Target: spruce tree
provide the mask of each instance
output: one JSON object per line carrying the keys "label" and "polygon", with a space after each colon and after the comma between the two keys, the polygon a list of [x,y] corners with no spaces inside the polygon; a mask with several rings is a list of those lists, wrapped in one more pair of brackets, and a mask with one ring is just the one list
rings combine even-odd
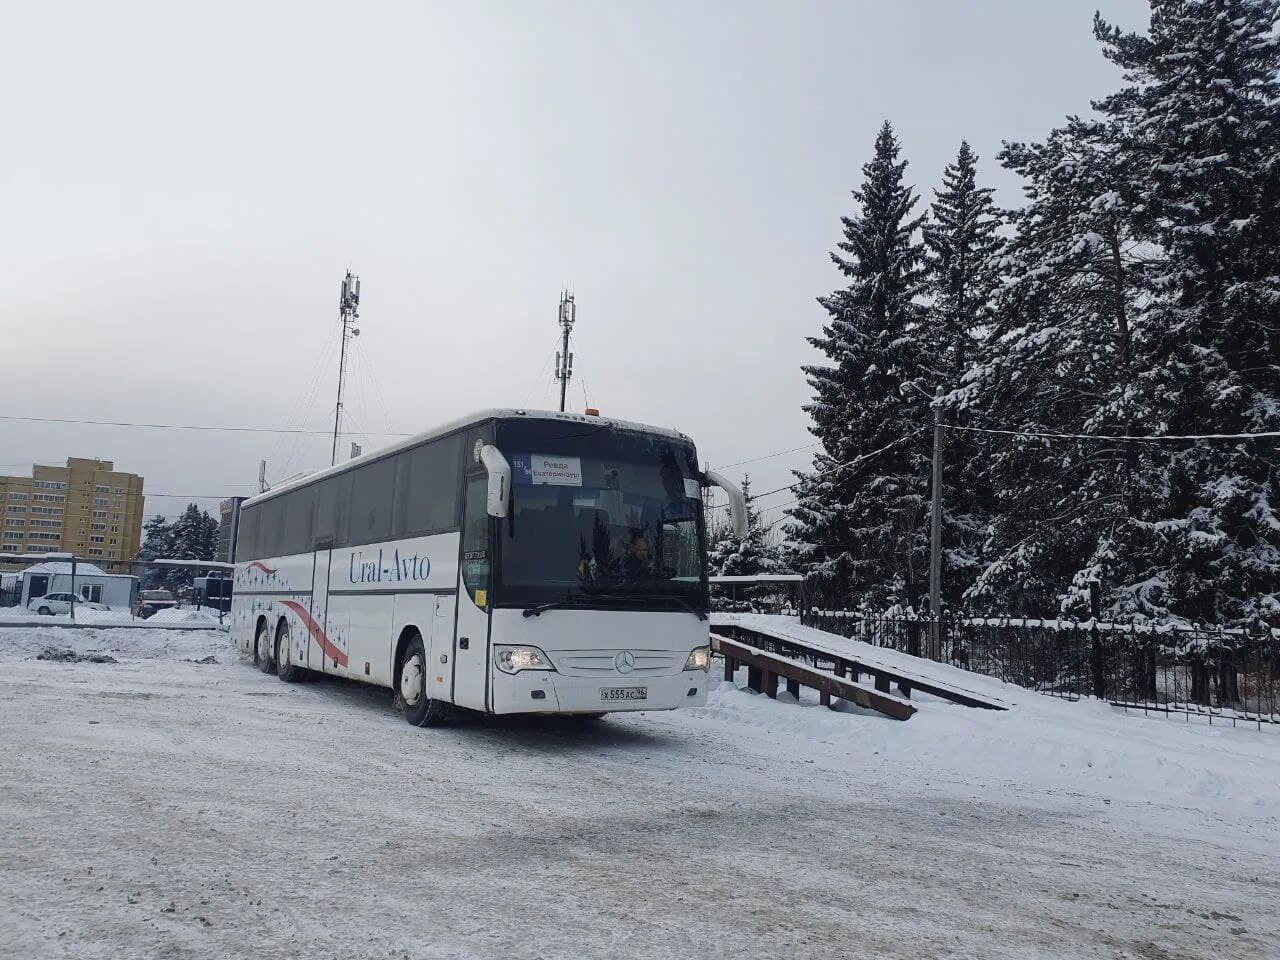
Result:
{"label": "spruce tree", "polygon": [[[173,557],[173,527],[163,515],[155,515],[144,524],[144,537],[142,545],[136,558],[141,561]],[[144,567],[142,575],[143,586],[152,589],[163,587],[166,572],[159,568]]]}
{"label": "spruce tree", "polygon": [[921,233],[925,246],[926,288],[932,300],[933,331],[940,339],[951,380],[956,381],[967,367],[973,340],[990,324],[995,297],[1000,284],[998,258],[1004,245],[999,234],[1002,218],[992,199],[994,189],[977,185],[977,157],[966,140],[961,143],[955,160],[944,169],[942,188],[937,191]]}
{"label": "spruce tree", "polygon": [[[1000,278],[1001,255],[1005,245],[999,231],[1004,219],[992,200],[993,189],[977,185],[977,157],[966,140],[961,143],[955,160],[944,169],[942,186],[937,191],[921,233],[925,247],[925,287],[930,300],[927,334],[934,382],[949,394],[957,389],[976,349],[991,328]],[[943,593],[949,603],[957,602],[964,587],[976,576],[989,519],[990,494],[986,487],[982,460],[976,456],[980,441],[973,433],[951,432],[945,439],[943,481]],[[962,409],[946,410],[949,422],[966,422]]]}
{"label": "spruce tree", "polygon": [[[217,519],[192,502],[178,518],[169,523],[161,514],[146,522],[144,543],[138,555],[139,560],[161,559],[202,560],[214,560],[217,546]],[[175,592],[191,585],[194,575],[192,570],[148,568],[143,578],[148,588],[164,587]]]}
{"label": "spruce tree", "polygon": [[[755,576],[782,572],[784,567],[779,550],[769,539],[769,528],[762,523],[752,495],[749,475],[743,475],[742,490],[746,501],[747,529],[746,535],[739,539],[728,532],[713,545],[709,554],[709,566],[713,576]],[[768,587],[740,586],[734,589],[717,588],[716,593],[719,598],[734,596],[748,604],[773,592]]]}
{"label": "spruce tree", "polygon": [[762,524],[751,492],[749,475],[744,475],[741,489],[746,500],[747,520],[747,532],[741,539],[731,535],[720,540],[711,551],[710,561],[714,576],[752,576],[777,572],[779,565],[778,551],[768,542],[768,531]]}
{"label": "spruce tree", "polygon": [[820,336],[808,339],[830,362],[803,368],[815,397],[804,408],[812,418],[811,432],[823,443],[810,472],[798,472],[797,503],[789,512],[795,521],[791,529],[797,557],[827,603],[852,603],[862,599],[917,605],[927,579],[929,446],[925,425],[931,420],[929,364],[922,346],[922,250],[916,236],[922,218],[912,215],[918,199],[904,180],[906,162],[899,160],[900,145],[887,121],[876,138],[873,158],[863,167],[864,183],[853,195],[859,210],[843,219],[844,237],[831,257],[848,285],[818,300],[829,316]]}

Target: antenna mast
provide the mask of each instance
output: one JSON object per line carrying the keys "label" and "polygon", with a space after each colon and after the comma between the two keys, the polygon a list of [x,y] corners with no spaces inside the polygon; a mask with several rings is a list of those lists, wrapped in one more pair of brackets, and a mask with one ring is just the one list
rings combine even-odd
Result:
{"label": "antenna mast", "polygon": [[339,307],[342,326],[342,336],[337,394],[336,401],[331,465],[335,465],[338,450],[343,402],[343,394],[346,370],[348,341],[352,337],[359,336],[360,331],[352,325],[357,318],[361,283],[359,277],[347,270],[340,291]]}
{"label": "antenna mast", "polygon": [[576,319],[576,306],[573,293],[563,290],[559,308],[559,323],[562,328],[562,350],[557,353],[555,378],[560,382],[560,411],[564,412],[566,405],[567,387],[573,371],[573,354],[569,351],[570,335]]}

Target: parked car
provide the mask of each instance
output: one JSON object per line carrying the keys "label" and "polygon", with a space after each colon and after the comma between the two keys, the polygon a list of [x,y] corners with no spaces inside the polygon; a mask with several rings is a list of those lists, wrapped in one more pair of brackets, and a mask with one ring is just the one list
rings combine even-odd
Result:
{"label": "parked car", "polygon": [[142,618],[149,617],[159,610],[174,607],[178,602],[174,597],[173,593],[164,589],[141,590],[138,603],[137,615]]}
{"label": "parked car", "polygon": [[40,615],[51,615],[71,612],[73,602],[81,609],[105,611],[111,609],[106,605],[101,603],[82,600],[69,593],[51,593],[41,597],[34,598],[28,602],[28,609],[33,610]]}

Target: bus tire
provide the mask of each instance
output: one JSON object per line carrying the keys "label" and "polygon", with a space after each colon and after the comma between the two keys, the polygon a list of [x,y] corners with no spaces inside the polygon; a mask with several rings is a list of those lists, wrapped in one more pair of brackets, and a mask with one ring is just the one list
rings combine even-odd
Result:
{"label": "bus tire", "polygon": [[448,715],[448,705],[438,700],[433,700],[427,696],[427,658],[424,644],[420,635],[415,633],[406,644],[398,670],[399,682],[397,692],[404,718],[411,724],[417,726],[437,726],[444,722]]}
{"label": "bus tire", "polygon": [[275,647],[275,654],[276,674],[281,681],[289,683],[298,681],[301,677],[301,668],[293,663],[291,653],[289,639],[289,628],[287,623],[282,622],[277,632]]}
{"label": "bus tire", "polygon": [[264,619],[260,621],[255,639],[254,656],[254,663],[265,673],[273,672],[274,667],[271,657],[271,647],[270,632],[266,620]]}

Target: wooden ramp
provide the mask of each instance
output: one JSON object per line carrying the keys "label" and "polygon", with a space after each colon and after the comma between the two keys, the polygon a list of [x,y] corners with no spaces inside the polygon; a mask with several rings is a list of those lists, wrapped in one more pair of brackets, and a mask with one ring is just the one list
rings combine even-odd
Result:
{"label": "wooden ramp", "polygon": [[865,673],[873,678],[876,691],[886,696],[895,684],[904,698],[909,698],[913,691],[919,691],[967,707],[995,710],[1007,710],[1011,704],[987,693],[930,674],[931,662],[814,630],[804,630],[803,635],[783,629],[771,629],[754,621],[750,626],[733,623],[717,623],[714,627],[720,636],[792,662],[797,658],[809,659],[817,670],[818,663],[831,662],[836,680],[847,678],[855,684]]}
{"label": "wooden ramp", "polygon": [[748,666],[748,687],[776,699],[779,678],[785,679],[787,690],[796,697],[801,686],[819,691],[821,702],[830,707],[834,696],[899,720],[908,720],[917,709],[905,699],[884,692],[870,690],[854,682],[781,655],[757,648],[735,640],[712,634],[711,647],[725,658],[725,678],[730,681],[739,665]]}

